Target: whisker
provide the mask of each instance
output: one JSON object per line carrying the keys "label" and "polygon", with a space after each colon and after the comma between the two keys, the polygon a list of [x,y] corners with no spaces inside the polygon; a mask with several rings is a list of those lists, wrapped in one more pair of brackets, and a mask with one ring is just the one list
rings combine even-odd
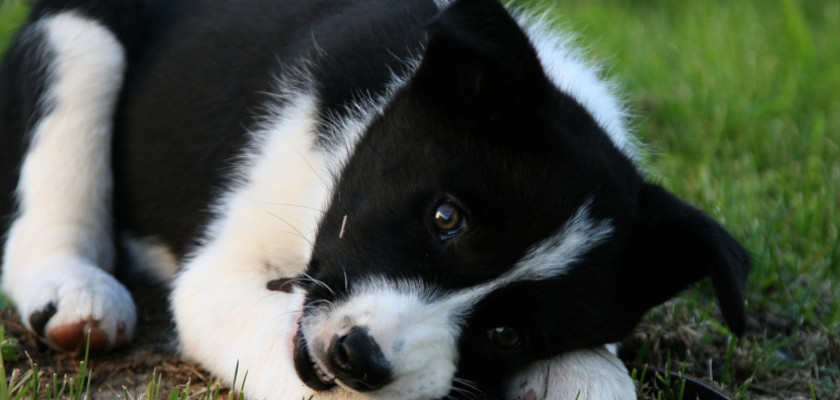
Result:
{"label": "whisker", "polygon": [[282,279],[286,282],[293,284],[300,282],[306,281],[307,280],[303,277],[298,276],[296,277],[284,278],[280,278]]}
{"label": "whisker", "polygon": [[304,276],[312,282],[328,291],[331,295],[335,296],[336,294],[333,289],[330,288],[327,284],[320,280],[316,279],[307,273],[304,273]]}
{"label": "whisker", "polygon": [[268,205],[287,207],[300,208],[315,211],[321,213],[325,213],[325,210],[318,208],[301,204],[285,203],[267,202],[264,204],[270,204]]}
{"label": "whisker", "polygon": [[345,266],[342,263],[341,266],[344,278],[344,284],[345,292],[349,292],[349,285],[347,273]]}
{"label": "whisker", "polygon": [[319,172],[309,161],[306,157],[302,154],[293,146],[291,146],[292,150],[297,154],[312,171],[319,180],[324,186],[325,188],[330,189],[331,185],[323,178]]}
{"label": "whisker", "polygon": [[445,399],[459,400],[470,399],[477,399],[477,395],[470,391],[463,388],[454,387],[450,388],[450,394],[446,395]]}
{"label": "whisker", "polygon": [[306,308],[317,308],[317,304],[318,305],[322,303],[327,303],[325,304],[330,305],[333,303],[329,300],[325,299],[321,299],[314,301],[303,307]]}
{"label": "whisker", "polygon": [[475,382],[466,379],[454,377],[453,380],[453,385],[451,391],[459,395],[467,396],[472,399],[477,399],[484,393]]}
{"label": "whisker", "polygon": [[321,309],[320,304],[326,304],[328,308],[332,305],[331,301],[325,299],[321,299],[304,306],[302,311],[303,313],[310,312],[317,312]]}
{"label": "whisker", "polygon": [[312,248],[312,244],[307,237],[302,234],[298,232],[288,231],[275,231],[276,233],[280,233],[289,234],[302,239],[308,243],[306,244]]}
{"label": "whisker", "polygon": [[281,316],[285,316],[295,314],[302,314],[303,312],[303,310],[297,310],[295,311],[290,311],[279,314]]}
{"label": "whisker", "polygon": [[[309,244],[310,248],[314,248],[314,246],[310,239],[305,236],[299,229],[288,221],[278,215],[271,212],[266,213],[276,218],[287,225],[293,229],[298,236]],[[293,232],[285,232],[290,234]],[[283,232],[285,231],[281,231],[281,233]]]}

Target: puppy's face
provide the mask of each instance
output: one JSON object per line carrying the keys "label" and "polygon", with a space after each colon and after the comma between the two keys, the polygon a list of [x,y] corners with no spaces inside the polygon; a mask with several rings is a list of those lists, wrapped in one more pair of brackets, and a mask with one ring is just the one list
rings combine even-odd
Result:
{"label": "puppy's face", "polygon": [[618,150],[587,110],[548,81],[527,38],[501,8],[493,4],[472,5],[465,2],[452,5],[433,25],[422,65],[365,133],[338,179],[333,197],[321,223],[308,269],[307,298],[296,341],[295,363],[302,380],[314,389],[331,390],[336,384],[375,399],[431,399],[475,389],[496,394],[503,379],[529,363],[572,349],[620,340],[645,311],[701,277],[712,274],[729,322],[737,328],[744,311],[740,292],[748,263],[746,253],[719,225],[656,186],[645,183],[628,158]]}

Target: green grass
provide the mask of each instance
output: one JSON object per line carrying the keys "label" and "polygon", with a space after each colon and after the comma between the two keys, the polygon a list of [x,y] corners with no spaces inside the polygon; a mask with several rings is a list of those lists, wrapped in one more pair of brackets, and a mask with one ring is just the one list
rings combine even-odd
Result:
{"label": "green grass", "polygon": [[0,0],[0,59],[5,52],[17,27],[25,20],[28,7],[29,1],[25,0]]}
{"label": "green grass", "polygon": [[[684,371],[695,376],[713,377],[716,383],[740,398],[840,398],[840,282],[840,109],[840,2],[811,0],[673,1],[598,0],[534,1],[528,3],[551,4],[563,27],[579,33],[579,42],[611,67],[609,75],[621,83],[636,116],[636,133],[648,147],[650,176],[721,221],[750,249],[755,261],[748,289],[749,312],[754,320],[749,333],[742,339],[730,338],[715,307],[711,287],[705,283],[650,313],[638,330],[637,361]],[[9,33],[24,17],[25,1],[7,0],[0,4],[0,50],[8,44]],[[676,398],[679,382],[655,393],[644,392],[645,398]]]}
{"label": "green grass", "polygon": [[[18,370],[11,370],[8,378],[5,369],[5,356],[0,361],[0,374],[4,377],[0,381],[0,400],[38,399],[43,398],[48,400],[59,399],[71,399],[75,400],[86,399],[90,390],[91,377],[89,367],[89,354],[86,349],[83,359],[80,363],[75,377],[64,376],[60,378],[55,374],[48,378],[39,371],[38,364],[30,363],[30,367],[27,371],[22,373]],[[0,325],[0,344],[7,349],[15,346],[14,340],[6,337],[4,329]]]}
{"label": "green grass", "polygon": [[[74,377],[65,375],[60,378],[55,373],[48,377],[41,373],[36,363],[30,363],[30,369],[22,373],[17,370],[6,372],[5,367],[5,350],[12,348],[17,344],[13,338],[6,337],[4,328],[0,324],[0,346],[4,351],[4,358],[0,358],[0,400],[26,400],[30,399],[63,400],[83,400],[91,397],[91,382],[93,375],[87,347]],[[233,388],[238,388],[237,392],[222,389],[219,384],[197,390],[193,390],[188,381],[183,387],[171,388],[168,392],[162,386],[162,375],[154,372],[150,380],[145,386],[145,391],[135,396],[127,390],[123,392],[121,399],[126,400],[141,399],[146,400],[186,400],[190,399],[211,400],[225,399],[230,400],[244,400],[244,390],[247,380],[247,374],[239,381],[237,364],[233,379]]]}
{"label": "green grass", "polygon": [[[717,314],[710,285],[705,284],[651,314],[642,327],[643,333],[670,334],[679,329],[693,329],[695,342],[691,343],[680,361],[693,365],[707,362],[696,354],[712,357],[708,349],[723,349],[721,364],[731,363],[716,378],[730,390],[747,399],[751,384],[758,390],[770,386],[780,399],[797,394],[810,398],[839,398],[840,368],[840,284],[840,101],[840,2],[780,0],[726,1],[621,1],[592,0],[555,2],[554,7],[562,25],[580,33],[580,42],[611,65],[610,75],[621,82],[637,116],[637,134],[650,148],[650,176],[721,221],[750,249],[755,261],[748,289],[749,311],[758,323],[746,338],[732,342],[734,346],[714,345],[726,332],[712,320]],[[649,327],[667,322],[665,329]],[[704,370],[700,364],[691,372]]]}

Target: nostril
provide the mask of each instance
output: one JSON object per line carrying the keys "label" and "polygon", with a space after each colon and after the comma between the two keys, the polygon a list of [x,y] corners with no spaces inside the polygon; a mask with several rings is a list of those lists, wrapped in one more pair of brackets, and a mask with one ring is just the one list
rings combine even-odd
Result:
{"label": "nostril", "polygon": [[334,338],[331,344],[329,358],[336,377],[346,385],[358,391],[371,391],[381,388],[391,379],[391,366],[385,357],[376,341],[369,334],[367,329],[363,327],[353,327],[347,335]]}
{"label": "nostril", "polygon": [[351,369],[350,360],[351,355],[351,351],[349,347],[345,343],[345,339],[349,336],[343,336],[338,338],[334,346],[333,362],[340,370],[345,371]]}

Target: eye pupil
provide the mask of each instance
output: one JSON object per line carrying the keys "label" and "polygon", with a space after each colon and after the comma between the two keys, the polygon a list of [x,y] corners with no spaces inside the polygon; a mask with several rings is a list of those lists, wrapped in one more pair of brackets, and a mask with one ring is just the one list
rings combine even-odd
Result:
{"label": "eye pupil", "polygon": [[448,240],[456,236],[461,230],[464,224],[464,219],[459,208],[450,201],[445,201],[437,207],[434,216],[434,222],[439,238],[443,241]]}
{"label": "eye pupil", "polygon": [[519,345],[521,341],[520,335],[517,329],[509,327],[497,327],[488,330],[488,336],[491,342],[498,347],[505,349],[510,349]]}

